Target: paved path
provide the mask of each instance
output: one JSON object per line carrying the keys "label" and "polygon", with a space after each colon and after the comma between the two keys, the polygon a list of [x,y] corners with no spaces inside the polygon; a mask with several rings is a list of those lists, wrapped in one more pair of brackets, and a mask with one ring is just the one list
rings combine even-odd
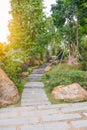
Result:
{"label": "paved path", "polygon": [[48,99],[45,93],[44,89],[44,85],[41,81],[44,71],[44,68],[49,64],[44,64],[44,65],[39,68],[40,69],[35,69],[31,75],[30,74],[28,78],[29,82],[27,82],[24,88],[24,90],[22,96],[21,106],[30,106],[35,105],[33,106],[37,105],[35,106],[40,105],[47,105],[51,104]]}
{"label": "paved path", "polygon": [[42,82],[41,81],[42,74],[44,73],[44,67],[45,69],[46,65],[44,65],[40,67],[42,68],[36,69],[34,70],[32,74],[28,77],[29,81],[29,82],[26,83],[22,96],[21,106],[20,107],[10,108],[6,108],[0,109],[0,130],[87,130],[87,102],[78,103],[70,104],[64,104],[52,105],[49,101],[44,91],[44,86]]}

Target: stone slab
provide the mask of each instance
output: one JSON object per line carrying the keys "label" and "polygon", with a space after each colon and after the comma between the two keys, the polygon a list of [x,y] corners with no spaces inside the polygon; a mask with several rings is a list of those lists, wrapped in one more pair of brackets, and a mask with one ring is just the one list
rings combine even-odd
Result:
{"label": "stone slab", "polygon": [[44,104],[45,105],[52,104],[48,101],[41,102],[37,101],[38,102],[31,102],[27,103],[25,102],[21,103],[21,106],[28,106],[39,105],[43,105]]}
{"label": "stone slab", "polygon": [[22,103],[26,103],[39,102],[46,102],[50,100],[46,99],[48,100],[44,99],[37,98],[35,99],[28,99],[30,100],[26,99],[24,99],[23,98]]}
{"label": "stone slab", "polygon": [[38,106],[38,109],[54,109],[52,108],[60,109],[65,107],[69,107],[69,104],[53,104],[49,105],[44,105]]}
{"label": "stone slab", "polygon": [[6,118],[4,119],[8,118],[6,119],[11,118],[16,118],[17,116],[17,112],[3,112],[5,113],[0,113],[0,120]]}
{"label": "stone slab", "polygon": [[71,122],[74,127],[76,128],[80,128],[87,127],[87,120],[76,120],[78,121],[73,121]]}
{"label": "stone slab", "polygon": [[[39,99],[47,97],[43,92],[42,95],[40,93],[34,94],[32,94],[32,96],[34,95],[36,97],[32,97],[32,99],[31,98],[31,94],[29,92],[28,94],[24,93],[22,95],[23,99],[21,100],[25,99],[23,100],[28,99],[29,101],[29,99],[33,100]],[[39,98],[39,96],[40,96],[40,97]],[[44,100],[45,100],[46,99],[44,99]],[[43,99],[42,99],[42,100],[43,100]]]}
{"label": "stone slab", "polygon": [[41,81],[43,74],[32,74],[28,76],[28,79],[30,82]]}
{"label": "stone slab", "polygon": [[71,103],[72,108],[74,105],[74,107],[87,106],[87,102],[80,102],[76,103]]}
{"label": "stone slab", "polygon": [[42,74],[33,74],[29,75],[29,77],[42,77],[44,75]]}
{"label": "stone slab", "polygon": [[46,67],[51,65],[51,63],[44,63],[44,64],[39,67],[42,68],[46,68]]}
{"label": "stone slab", "polygon": [[85,107],[81,106],[83,107],[79,106],[81,107],[76,107],[76,109],[73,105],[73,107],[63,108],[60,110],[63,112],[69,112],[82,111],[87,110],[87,109],[86,105]]}
{"label": "stone slab", "polygon": [[33,74],[43,74],[44,73],[44,69],[34,69],[32,73]]}
{"label": "stone slab", "polygon": [[27,110],[25,111],[30,111],[35,109],[35,107],[34,106],[30,106],[28,107],[25,106],[21,107],[16,107],[12,108],[14,107],[10,108],[4,108],[0,109],[0,114],[5,113],[6,114],[8,112],[17,112]]}
{"label": "stone slab", "polygon": [[0,120],[0,128],[2,126],[15,125],[19,125],[30,124],[34,124],[38,122],[38,118],[32,117],[34,118],[30,117],[32,118],[27,117],[29,118],[22,118],[8,119],[9,120],[5,119]]}
{"label": "stone slab", "polygon": [[76,114],[55,114],[51,116],[48,116],[44,117],[46,116],[42,117],[43,122],[44,121],[54,121],[67,120],[75,119],[76,117],[76,119],[81,118],[80,114],[74,113]]}
{"label": "stone slab", "polygon": [[[25,96],[22,96],[23,99],[21,100],[25,102],[28,102],[28,101],[31,102],[31,101],[37,101],[38,100],[38,101],[45,101],[45,100],[48,100],[48,98],[45,95],[41,95],[41,97],[39,98],[39,96],[38,95],[35,95],[35,99],[32,94],[32,99],[30,95],[29,96],[28,95],[26,97]],[[40,98],[42,98],[40,99]],[[40,95],[40,94],[39,94]]]}
{"label": "stone slab", "polygon": [[23,126],[22,125],[21,130],[70,130],[68,124],[65,122],[61,122],[59,123],[45,124],[39,125],[27,126]]}
{"label": "stone slab", "polygon": [[41,82],[27,82],[24,87],[32,88],[36,87],[39,88],[43,88],[44,86],[45,85]]}
{"label": "stone slab", "polygon": [[24,92],[28,94],[32,93],[33,94],[38,94],[45,93],[43,88],[25,88],[23,92],[24,94]]}
{"label": "stone slab", "polygon": [[43,77],[32,77],[34,78],[30,77],[27,79],[31,82],[40,82],[42,78]]}
{"label": "stone slab", "polygon": [[87,118],[87,112],[83,112],[83,113]]}
{"label": "stone slab", "polygon": [[7,126],[9,127],[0,127],[0,130],[17,130],[16,127],[11,127]]}
{"label": "stone slab", "polygon": [[21,114],[24,118],[25,115],[26,117],[29,116],[30,117],[31,116],[35,116],[33,117],[38,116],[51,115],[49,114],[53,115],[51,114],[57,114],[57,110],[56,109],[52,109],[50,110],[43,110],[31,111],[27,112],[29,111],[21,112]]}

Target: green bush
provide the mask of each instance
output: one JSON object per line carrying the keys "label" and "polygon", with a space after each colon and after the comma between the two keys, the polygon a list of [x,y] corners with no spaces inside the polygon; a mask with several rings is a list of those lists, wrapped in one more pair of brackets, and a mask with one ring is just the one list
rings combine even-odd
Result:
{"label": "green bush", "polygon": [[17,51],[12,49],[11,50],[6,52],[7,51],[3,51],[3,53],[0,53],[0,66],[6,73],[10,79],[14,82],[17,87],[20,94],[21,95],[23,88],[24,82],[21,78],[21,74],[22,70],[21,65],[23,62],[22,63],[23,59],[22,61],[24,54],[23,56],[22,52],[17,50]]}
{"label": "green bush", "polygon": [[4,68],[4,69],[8,76],[14,83],[18,82],[19,79],[18,79],[21,73],[20,63],[18,62],[14,62],[9,60],[7,63],[7,64]]}
{"label": "green bush", "polygon": [[49,92],[52,91],[53,88],[59,85],[65,85],[75,83],[79,83],[83,88],[87,89],[87,73],[83,71],[79,70],[69,69],[63,69],[61,68],[58,70],[53,69],[53,70],[44,75],[43,80],[45,84],[48,89]]}

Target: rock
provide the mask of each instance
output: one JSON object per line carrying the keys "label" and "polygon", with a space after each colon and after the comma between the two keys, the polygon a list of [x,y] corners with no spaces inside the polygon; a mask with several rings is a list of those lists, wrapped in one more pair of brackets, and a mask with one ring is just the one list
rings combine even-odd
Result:
{"label": "rock", "polygon": [[30,74],[27,72],[22,72],[21,76],[22,74],[22,77],[26,77]]}
{"label": "rock", "polygon": [[51,60],[55,61],[56,59],[57,61],[57,56],[53,55],[55,56],[51,56]]}
{"label": "rock", "polygon": [[62,85],[58,86],[53,89],[52,94],[55,100],[56,99],[62,99],[66,101],[82,101],[87,100],[87,91],[80,86],[79,84],[75,83],[68,85]]}
{"label": "rock", "polygon": [[57,61],[57,56],[53,55],[55,56],[46,55],[46,62],[50,62],[51,63],[55,61],[56,59]]}
{"label": "rock", "polygon": [[49,60],[49,63],[55,62],[53,60]]}
{"label": "rock", "polygon": [[16,103],[20,98],[18,92],[17,88],[16,87],[13,82],[9,79],[5,72],[1,69],[0,70],[0,106],[5,106]]}
{"label": "rock", "polygon": [[45,69],[45,72],[47,72],[51,70],[51,66],[47,66]]}
{"label": "rock", "polygon": [[57,65],[58,63],[57,59],[56,61],[53,62],[52,65]]}
{"label": "rock", "polygon": [[38,66],[33,66],[32,69],[38,69],[40,67]]}
{"label": "rock", "polygon": [[57,61],[57,56],[51,56],[49,60],[50,63],[52,63],[56,61]]}

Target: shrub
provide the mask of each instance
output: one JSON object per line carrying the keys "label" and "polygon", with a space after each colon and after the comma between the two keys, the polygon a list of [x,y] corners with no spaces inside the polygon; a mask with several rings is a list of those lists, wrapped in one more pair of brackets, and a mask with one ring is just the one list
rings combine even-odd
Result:
{"label": "shrub", "polygon": [[[83,88],[87,89],[87,73],[83,71],[79,70],[69,69],[64,69],[60,68],[60,69],[55,71],[54,69],[46,74],[44,75],[43,80],[45,84],[48,89],[48,91],[52,91],[53,88],[59,85],[65,85],[75,83],[79,83]],[[48,82],[49,83],[46,82],[47,80]]]}
{"label": "shrub", "polygon": [[7,64],[4,68],[4,69],[8,76],[14,83],[18,82],[18,80],[19,76],[21,73],[20,63],[19,62],[15,62],[11,61],[8,59]]}

